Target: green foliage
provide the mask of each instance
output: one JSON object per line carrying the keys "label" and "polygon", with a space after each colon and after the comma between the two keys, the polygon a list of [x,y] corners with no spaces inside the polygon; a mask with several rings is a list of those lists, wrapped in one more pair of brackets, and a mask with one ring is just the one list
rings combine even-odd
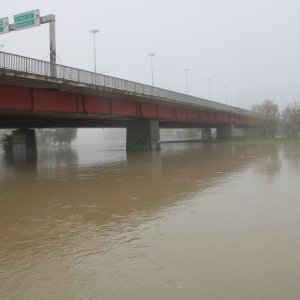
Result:
{"label": "green foliage", "polygon": [[142,140],[138,140],[136,141],[127,143],[127,151],[131,152],[140,151],[145,151],[149,150],[149,144]]}
{"label": "green foliage", "polygon": [[285,129],[285,133],[289,136],[300,136],[300,104],[296,102],[295,102],[291,105],[287,106],[283,112],[282,117],[283,122]]}
{"label": "green foliage", "polygon": [[265,137],[274,137],[276,133],[276,130],[279,119],[278,105],[274,104],[273,101],[269,100],[264,100],[263,104],[260,104],[253,106],[252,110],[258,114],[259,116],[259,122],[262,124],[264,132]]}
{"label": "green foliage", "polygon": [[55,129],[52,128],[48,129],[41,129],[36,132],[37,140],[39,145],[46,146],[70,146],[72,141],[77,137],[77,128],[57,128]]}

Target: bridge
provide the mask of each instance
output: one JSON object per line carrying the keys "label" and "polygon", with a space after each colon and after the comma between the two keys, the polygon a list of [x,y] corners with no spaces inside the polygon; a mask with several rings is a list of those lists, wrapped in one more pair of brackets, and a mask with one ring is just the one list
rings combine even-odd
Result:
{"label": "bridge", "polygon": [[48,62],[4,52],[0,52],[0,128],[15,128],[16,143],[35,144],[35,138],[29,128],[47,128],[64,127],[93,128],[97,127],[106,128],[127,127],[127,149],[160,149],[159,128],[202,128],[202,138],[211,139],[211,128],[217,128],[217,138],[231,138],[234,133],[234,128],[243,128],[245,135],[253,134],[257,125],[255,119],[256,115],[251,111],[160,88],[105,75],[56,64],[52,64]]}

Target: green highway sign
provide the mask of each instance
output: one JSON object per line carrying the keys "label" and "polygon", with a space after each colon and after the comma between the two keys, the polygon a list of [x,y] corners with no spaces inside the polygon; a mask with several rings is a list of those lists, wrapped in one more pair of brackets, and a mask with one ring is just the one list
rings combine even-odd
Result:
{"label": "green highway sign", "polygon": [[0,34],[7,33],[9,32],[9,21],[7,17],[0,19]]}
{"label": "green highway sign", "polygon": [[39,10],[36,10],[32,11],[20,14],[14,16],[14,22],[15,30],[17,30],[26,29],[26,28],[40,25],[40,14]]}

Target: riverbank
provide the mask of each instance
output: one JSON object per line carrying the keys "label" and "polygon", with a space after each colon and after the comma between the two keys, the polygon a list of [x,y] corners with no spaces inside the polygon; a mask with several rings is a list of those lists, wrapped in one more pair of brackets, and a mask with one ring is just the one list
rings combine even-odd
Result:
{"label": "riverbank", "polygon": [[243,138],[226,140],[220,140],[216,141],[219,143],[232,144],[246,144],[244,145],[251,144],[268,144],[287,143],[291,143],[300,142],[300,137],[276,137],[274,138],[246,138],[248,139]]}

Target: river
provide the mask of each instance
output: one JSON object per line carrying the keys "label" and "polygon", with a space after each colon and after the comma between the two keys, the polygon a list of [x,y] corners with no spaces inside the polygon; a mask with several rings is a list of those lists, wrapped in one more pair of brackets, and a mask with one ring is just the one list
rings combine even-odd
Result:
{"label": "river", "polygon": [[0,299],[204,299],[209,300],[300,299],[300,144],[238,145],[190,143],[163,144],[160,152],[126,153],[124,145],[111,143],[103,145],[79,145],[70,149],[39,150],[37,161],[30,163],[14,161],[0,152]]}

